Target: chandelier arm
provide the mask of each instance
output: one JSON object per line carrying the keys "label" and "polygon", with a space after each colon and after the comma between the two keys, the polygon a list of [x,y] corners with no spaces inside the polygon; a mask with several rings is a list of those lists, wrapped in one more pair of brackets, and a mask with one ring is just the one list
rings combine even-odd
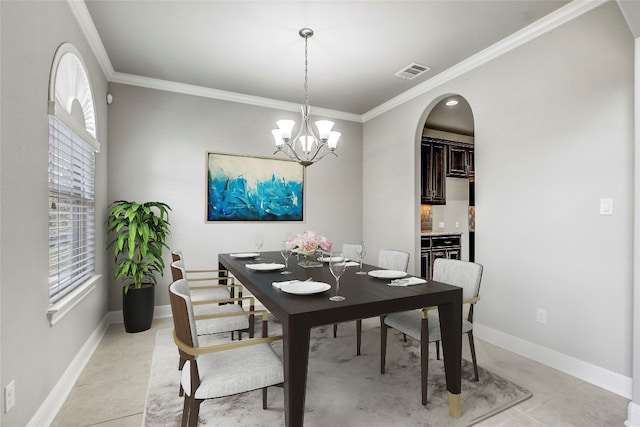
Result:
{"label": "chandelier arm", "polygon": [[304,159],[299,156],[295,149],[293,145],[295,145],[295,139],[292,145],[290,141],[289,142],[285,142],[285,144],[288,149],[288,153],[283,150],[279,150],[285,152],[291,159],[292,155],[293,155],[298,162],[304,161],[309,159]]}
{"label": "chandelier arm", "polygon": [[319,143],[317,148],[314,154],[309,160],[309,161],[313,162],[321,160],[326,154],[327,153],[322,154],[316,161],[316,158],[320,152],[320,151],[327,145],[323,143]]}

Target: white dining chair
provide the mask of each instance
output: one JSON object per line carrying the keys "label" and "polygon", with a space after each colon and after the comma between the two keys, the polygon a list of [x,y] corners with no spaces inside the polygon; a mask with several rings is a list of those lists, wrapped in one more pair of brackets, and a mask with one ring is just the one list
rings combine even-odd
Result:
{"label": "white dining chair", "polygon": [[[378,262],[378,267],[385,269],[407,272],[410,256],[409,252],[387,249],[383,249],[379,251]],[[361,356],[362,319],[358,319],[356,322],[356,354]]]}
{"label": "white dining chair", "polygon": [[347,259],[351,261],[359,261],[359,254],[361,250],[362,246],[363,245],[357,244],[345,243],[342,247],[342,252]]}
{"label": "white dining chair", "polygon": [[188,283],[184,278],[172,283],[169,288],[170,301],[174,323],[174,339],[181,358],[184,362],[180,382],[184,397],[181,426],[197,427],[198,423],[200,405],[205,400],[235,395],[253,390],[262,389],[263,409],[267,408],[267,387],[284,383],[284,371],[282,362],[270,344],[283,336],[268,336],[268,312],[264,310],[260,311],[262,318],[262,337],[243,341],[227,342],[209,346],[200,346],[198,324],[195,319]]}
{"label": "white dining chair", "polygon": [[[427,387],[428,373],[429,343],[435,342],[437,355],[439,360],[439,343],[441,339],[440,324],[437,307],[426,308],[390,314],[380,317],[381,328],[380,335],[380,370],[383,375],[385,370],[387,339],[387,328],[393,328],[412,338],[421,342],[421,374],[422,404],[427,405]],[[462,322],[462,333],[468,335],[475,378],[477,382],[479,378],[473,335],[473,306],[480,300],[479,293],[483,266],[477,263],[452,259],[439,258],[434,261],[433,272],[433,280],[463,288],[463,304],[468,304],[468,312],[466,318]],[[428,338],[427,342],[420,341],[424,333]]]}

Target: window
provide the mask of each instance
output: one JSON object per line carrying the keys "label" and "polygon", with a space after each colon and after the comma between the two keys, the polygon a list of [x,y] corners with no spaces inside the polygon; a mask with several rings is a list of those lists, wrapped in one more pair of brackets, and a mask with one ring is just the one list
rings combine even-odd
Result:
{"label": "window", "polygon": [[54,116],[50,116],[49,121],[49,285],[50,299],[53,303],[89,279],[94,275],[95,253],[95,211],[94,207],[95,153],[92,146],[80,137]]}
{"label": "window", "polygon": [[95,137],[95,116],[91,86],[78,51],[72,45],[65,43],[57,49],[53,62],[49,88],[49,162],[48,167],[49,201],[48,221],[49,237],[49,291],[51,306],[48,313],[53,325],[55,316],[67,311],[86,295],[90,286],[95,286],[95,181],[96,153],[100,149]]}

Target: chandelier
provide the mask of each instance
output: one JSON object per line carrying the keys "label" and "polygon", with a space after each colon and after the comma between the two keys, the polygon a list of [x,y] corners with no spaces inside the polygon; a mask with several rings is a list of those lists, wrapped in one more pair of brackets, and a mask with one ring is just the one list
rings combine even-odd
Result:
{"label": "chandelier", "polygon": [[299,35],[305,39],[305,71],[304,82],[305,96],[304,103],[301,107],[302,121],[298,132],[292,139],[292,132],[296,122],[292,120],[280,120],[276,122],[278,129],[273,129],[272,134],[275,140],[276,150],[274,154],[281,152],[288,156],[291,160],[295,161],[306,167],[320,160],[329,153],[338,156],[335,152],[338,140],[341,136],[340,132],[332,131],[334,123],[328,120],[319,120],[315,122],[318,131],[315,133],[309,122],[311,110],[309,105],[308,82],[308,38],[314,34],[312,29],[304,28],[299,31]]}

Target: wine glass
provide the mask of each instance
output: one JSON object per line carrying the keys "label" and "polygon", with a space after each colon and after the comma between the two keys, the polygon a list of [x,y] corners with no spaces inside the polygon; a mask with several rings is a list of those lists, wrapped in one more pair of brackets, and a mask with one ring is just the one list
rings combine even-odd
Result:
{"label": "wine glass", "polygon": [[333,252],[330,254],[329,263],[330,270],[336,281],[336,295],[329,298],[329,300],[334,301],[341,301],[345,300],[345,297],[339,295],[339,281],[341,276],[344,272],[346,268],[346,258],[342,252]]}
{"label": "wine glass", "polygon": [[285,275],[292,274],[292,272],[288,270],[288,260],[291,253],[291,249],[290,249],[286,240],[281,242],[281,254],[284,259],[285,265],[285,271],[283,271],[279,274]]}
{"label": "wine glass", "polygon": [[257,249],[258,255],[255,260],[259,260],[263,259],[260,257],[260,250],[264,243],[264,240],[263,235],[259,234],[255,236],[255,238],[254,242]]}
{"label": "wine glass", "polygon": [[360,266],[359,267],[359,271],[355,274],[361,275],[368,274],[362,270],[363,262],[363,260],[366,254],[365,242],[361,240],[360,245],[360,247],[357,253]]}

